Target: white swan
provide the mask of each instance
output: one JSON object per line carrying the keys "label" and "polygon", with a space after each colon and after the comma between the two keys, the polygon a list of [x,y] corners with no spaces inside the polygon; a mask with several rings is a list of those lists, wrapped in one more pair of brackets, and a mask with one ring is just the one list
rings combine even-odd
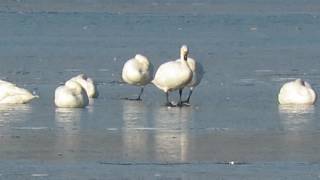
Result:
{"label": "white swan", "polygon": [[55,93],[54,100],[57,107],[68,108],[81,108],[87,106],[89,102],[88,96],[86,92],[79,83],[73,80],[69,80],[63,86],[59,86],[55,91]]}
{"label": "white swan", "polygon": [[167,103],[165,104],[169,106],[173,106],[169,101],[169,92],[174,91],[179,89],[180,98],[179,101],[178,105],[182,105],[181,97],[182,91],[182,89],[190,83],[193,75],[191,70],[187,62],[188,56],[188,49],[186,45],[183,45],[180,50],[180,61],[170,61],[160,65],[155,75],[155,77],[152,83],[161,90],[165,92],[166,93],[166,97]]}
{"label": "white swan", "polygon": [[295,81],[288,82],[284,84],[281,88],[278,96],[278,100],[280,104],[300,104],[311,105],[315,103],[316,99],[317,96],[315,91],[314,91],[309,83],[300,79],[296,79]]}
{"label": "white swan", "polygon": [[[193,74],[192,79],[188,85],[186,86],[190,88],[189,93],[187,99],[183,102],[189,104],[192,93],[196,86],[201,82],[204,72],[204,70],[202,64],[197,61],[196,62],[193,58],[189,58],[188,56],[187,61],[188,65],[190,68]],[[179,58],[177,61],[181,61]]]}
{"label": "white swan", "polygon": [[32,99],[37,98],[39,97],[35,95],[34,95],[27,90],[22,88],[17,87],[15,84],[11,83],[6,81],[0,80],[0,104],[22,104],[30,102]]}
{"label": "white swan", "polygon": [[95,83],[92,79],[88,77],[84,74],[80,74],[80,75],[74,77],[69,80],[78,82],[87,93],[88,97],[90,98],[94,98],[98,97],[98,91]]}
{"label": "white swan", "polygon": [[150,83],[153,78],[153,66],[146,57],[140,54],[138,54],[132,59],[130,59],[124,64],[122,72],[122,77],[123,81],[131,85],[140,86],[141,88],[138,98],[132,100],[141,100],[141,96],[143,92],[144,88],[144,86]]}

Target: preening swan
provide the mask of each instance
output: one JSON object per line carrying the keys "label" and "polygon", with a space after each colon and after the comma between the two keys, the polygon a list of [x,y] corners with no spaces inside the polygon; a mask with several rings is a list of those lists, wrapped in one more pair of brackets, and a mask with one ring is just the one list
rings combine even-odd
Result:
{"label": "preening swan", "polygon": [[[187,60],[188,65],[190,68],[193,74],[192,79],[188,85],[186,86],[190,88],[188,97],[187,98],[183,103],[185,103],[189,104],[192,93],[196,86],[201,82],[204,72],[204,70],[202,64],[197,61],[196,61],[193,59],[188,57]],[[177,61],[181,61],[179,58]]]}
{"label": "preening swan", "polygon": [[69,80],[70,82],[70,80],[78,82],[87,93],[88,97],[90,98],[94,98],[98,97],[98,91],[95,83],[92,79],[88,77],[84,74],[80,74],[80,75],[74,77]]}
{"label": "preening swan", "polygon": [[135,100],[141,100],[141,96],[143,92],[144,88],[144,86],[150,83],[153,77],[153,66],[146,57],[140,54],[137,54],[134,58],[130,59],[124,64],[122,72],[122,77],[123,81],[131,85],[140,86],[141,88],[139,95],[136,99],[132,99]]}
{"label": "preening swan", "polygon": [[35,95],[34,95],[27,90],[22,88],[17,87],[15,84],[11,83],[6,81],[0,80],[0,104],[22,104],[30,102],[32,99],[37,98],[39,97]]}
{"label": "preening swan", "polygon": [[57,107],[68,108],[81,108],[87,106],[89,102],[88,96],[86,92],[78,82],[73,80],[69,80],[63,86],[59,86],[55,91],[55,98],[54,100]]}
{"label": "preening swan", "polygon": [[159,66],[154,79],[152,82],[158,88],[166,93],[166,101],[167,101],[166,105],[170,106],[174,106],[170,103],[169,98],[169,92],[177,90],[179,90],[180,98],[178,104],[178,105],[182,105],[181,94],[182,96],[182,89],[190,83],[193,75],[191,70],[187,62],[188,56],[188,49],[186,45],[183,45],[180,50],[180,60],[172,61],[167,62]]}
{"label": "preening swan", "polygon": [[296,79],[295,81],[288,82],[284,84],[281,88],[278,96],[278,100],[280,104],[300,104],[311,105],[315,103],[316,99],[316,92],[314,91],[309,83],[300,79]]}

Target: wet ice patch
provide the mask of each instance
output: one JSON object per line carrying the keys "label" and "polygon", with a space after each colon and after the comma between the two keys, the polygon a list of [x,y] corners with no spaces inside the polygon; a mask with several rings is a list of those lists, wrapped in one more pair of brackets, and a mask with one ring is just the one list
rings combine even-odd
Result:
{"label": "wet ice patch", "polygon": [[159,131],[164,132],[162,131],[169,132],[181,132],[185,131],[185,130],[178,128],[162,128],[146,127],[137,127],[135,128],[123,128],[122,131]]}
{"label": "wet ice patch", "polygon": [[254,71],[257,73],[269,73],[273,72],[273,70],[267,69],[258,69]]}
{"label": "wet ice patch", "polygon": [[271,81],[278,82],[283,82],[292,81],[296,79],[296,78],[282,77],[275,77],[271,79]]}
{"label": "wet ice patch", "polygon": [[32,177],[47,177],[49,175],[44,173],[42,174],[40,174],[36,173],[38,174],[31,174]]}
{"label": "wet ice patch", "polygon": [[120,129],[116,128],[108,128],[105,130],[110,131],[118,131]]}
{"label": "wet ice patch", "polygon": [[14,127],[11,129],[22,130],[46,130],[50,128],[46,127]]}
{"label": "wet ice patch", "polygon": [[257,27],[253,26],[254,27],[250,27],[250,31],[257,31]]}
{"label": "wet ice patch", "polygon": [[213,127],[211,128],[205,128],[205,130],[210,131],[219,131],[217,132],[221,131],[219,132],[225,131],[229,131],[232,129],[228,128],[219,128]]}
{"label": "wet ice patch", "polygon": [[108,72],[109,70],[110,69],[101,68],[103,69],[98,69],[99,72]]}
{"label": "wet ice patch", "polygon": [[250,163],[245,162],[233,161],[230,161],[226,162],[218,162],[214,164],[228,165],[247,165]]}
{"label": "wet ice patch", "polygon": [[[188,131],[202,131],[221,132],[229,131],[233,130],[229,128],[225,128],[207,127],[199,127],[183,128],[166,128],[144,127],[138,127],[134,128],[122,128],[121,131],[133,132],[144,131],[150,131],[167,132],[180,133]],[[120,129],[114,128],[109,128],[106,130],[111,131],[117,131]]]}
{"label": "wet ice patch", "polygon": [[14,74],[19,75],[25,75],[30,74],[30,72],[22,70],[19,70],[14,72],[16,73]]}
{"label": "wet ice patch", "polygon": [[207,4],[200,2],[194,2],[190,4],[193,6],[205,6]]}
{"label": "wet ice patch", "polygon": [[79,69],[75,69],[69,68],[71,69],[65,69],[66,72],[81,72],[81,70]]}
{"label": "wet ice patch", "polygon": [[246,78],[245,79],[241,79],[235,82],[236,85],[243,86],[254,86],[256,81],[256,79]]}

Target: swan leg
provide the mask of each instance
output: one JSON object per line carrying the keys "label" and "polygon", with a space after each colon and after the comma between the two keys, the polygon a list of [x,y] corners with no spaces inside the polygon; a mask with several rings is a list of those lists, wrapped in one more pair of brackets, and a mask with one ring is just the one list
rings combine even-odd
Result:
{"label": "swan leg", "polygon": [[165,105],[169,107],[174,107],[174,106],[169,100],[169,92],[166,92],[166,104]]}
{"label": "swan leg", "polygon": [[188,105],[190,105],[190,98],[193,92],[193,90],[194,89],[190,88],[188,97],[184,102],[183,100],[183,104]]}
{"label": "swan leg", "polygon": [[179,89],[179,100],[178,105],[179,107],[183,106],[182,97],[182,93],[183,89]]}
{"label": "swan leg", "polygon": [[140,101],[141,99],[142,101],[141,96],[142,95],[144,91],[144,87],[141,87],[141,88],[138,98],[136,100]]}
{"label": "swan leg", "polygon": [[144,87],[141,87],[140,93],[139,94],[137,98],[121,98],[125,100],[136,101],[141,101],[142,99],[141,100],[141,95],[142,95],[144,91]]}

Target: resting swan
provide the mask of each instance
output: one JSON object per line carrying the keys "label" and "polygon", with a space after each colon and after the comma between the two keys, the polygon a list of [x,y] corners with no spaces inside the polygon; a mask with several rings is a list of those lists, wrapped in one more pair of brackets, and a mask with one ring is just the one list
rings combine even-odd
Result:
{"label": "resting swan", "polygon": [[86,92],[89,98],[97,98],[98,96],[98,91],[95,83],[92,79],[88,77],[84,74],[80,74],[80,75],[74,77],[69,80],[69,81],[72,80],[78,82]]}
{"label": "resting swan", "polygon": [[0,104],[22,104],[30,102],[32,99],[37,98],[39,97],[35,95],[34,95],[27,90],[22,88],[17,87],[15,84],[11,83],[6,81],[0,80]]}
{"label": "resting swan", "polygon": [[81,108],[87,106],[89,102],[88,96],[86,92],[78,82],[73,80],[69,80],[63,86],[59,86],[55,91],[55,93],[54,100],[57,107],[68,108]]}
{"label": "resting swan", "polygon": [[180,59],[175,61],[170,61],[160,65],[155,75],[155,77],[152,83],[161,90],[165,92],[166,94],[166,105],[169,106],[173,106],[173,105],[169,100],[169,92],[177,90],[179,90],[180,98],[178,104],[180,107],[182,104],[181,96],[182,94],[182,89],[190,83],[193,75],[191,70],[187,62],[188,56],[188,49],[186,45],[183,45],[180,50]]}
{"label": "resting swan", "polygon": [[295,81],[288,82],[284,84],[281,88],[278,96],[278,100],[280,104],[298,104],[311,105],[315,103],[316,99],[317,96],[315,91],[314,91],[309,83],[300,79],[296,79]]}
{"label": "resting swan", "polygon": [[150,83],[153,77],[153,66],[146,57],[140,54],[137,54],[134,58],[130,59],[124,64],[122,72],[122,77],[123,81],[131,85],[140,86],[141,88],[140,92],[137,98],[135,99],[130,99],[133,100],[141,100],[141,96],[143,92],[144,88],[144,86]]}

